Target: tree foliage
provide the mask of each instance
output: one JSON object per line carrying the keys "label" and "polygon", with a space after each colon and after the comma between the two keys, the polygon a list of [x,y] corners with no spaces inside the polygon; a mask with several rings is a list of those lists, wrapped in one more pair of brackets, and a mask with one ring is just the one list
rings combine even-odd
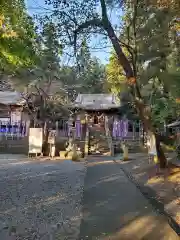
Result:
{"label": "tree foliage", "polygon": [[15,71],[19,68],[26,67],[33,64],[36,60],[35,39],[36,35],[34,25],[32,18],[27,14],[24,2],[23,0],[13,0],[11,1],[1,1],[0,6],[0,36],[1,40],[0,45],[0,71],[3,72],[11,73]]}
{"label": "tree foliage", "polygon": [[[152,4],[144,4],[144,1],[139,0],[137,1],[126,1],[123,18],[123,27],[120,36],[121,43],[125,46],[131,57],[130,61],[135,73],[136,73],[139,84],[143,98],[146,104],[150,105],[152,108],[152,119],[156,125],[163,123],[170,118],[174,118],[178,109],[175,99],[178,95],[179,87],[178,88],[180,75],[178,62],[179,60],[179,56],[178,52],[180,49],[178,45],[179,44],[177,31],[172,27],[174,24],[174,20],[176,17],[176,12],[174,9],[158,8]],[[112,79],[111,86],[115,85],[120,75],[123,80],[123,69],[117,67],[117,56],[112,54],[109,61],[108,67],[111,66],[112,71],[107,71],[107,79]]]}
{"label": "tree foliage", "polygon": [[82,44],[82,46],[80,52],[78,56],[78,74],[77,79],[79,87],[79,92],[84,93],[102,93],[105,80],[105,67],[101,64],[97,58],[92,58],[89,48],[85,40]]}
{"label": "tree foliage", "polygon": [[[120,93],[127,91],[128,91],[128,88],[125,73],[121,65],[119,65],[118,59],[116,53],[113,51],[110,56],[109,61],[109,62],[106,66],[106,78],[108,89],[111,93],[112,92],[117,95]],[[127,57],[129,56],[129,55],[126,49],[124,49],[125,52]]]}
{"label": "tree foliage", "polygon": [[[31,111],[32,108],[35,119],[37,115],[42,124],[47,121],[55,119],[63,112],[65,112],[64,106],[66,101],[66,94],[62,81],[60,77],[60,58],[62,54],[62,46],[58,39],[54,26],[53,22],[49,22],[42,25],[42,30],[39,34],[38,40],[38,44],[39,58],[41,60],[37,62],[36,65],[29,69],[24,72],[28,78],[26,82],[22,82],[19,86],[23,87],[27,91],[24,91],[24,97],[26,100],[28,109]],[[20,70],[20,78],[23,78],[22,73]]]}

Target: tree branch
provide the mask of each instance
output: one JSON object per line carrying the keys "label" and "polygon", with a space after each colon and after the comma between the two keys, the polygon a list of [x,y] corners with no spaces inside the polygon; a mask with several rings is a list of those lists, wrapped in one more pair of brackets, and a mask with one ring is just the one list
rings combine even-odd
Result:
{"label": "tree branch", "polygon": [[[102,13],[102,20],[103,26],[107,33],[111,41],[118,58],[119,62],[123,68],[126,74],[126,76],[129,80],[129,78],[135,78],[136,80],[136,77],[130,63],[125,55],[119,42],[119,40],[113,28],[111,23],[108,18],[107,14],[107,10],[105,0],[100,0]],[[138,99],[142,101],[142,98],[139,87],[138,86],[136,81],[134,87],[131,87],[131,90]],[[140,104],[143,110],[143,108],[141,102]],[[139,106],[137,107],[141,110]]]}
{"label": "tree branch", "polygon": [[86,21],[77,27],[75,31],[74,32],[74,48],[76,53],[77,36],[78,34],[82,32],[82,30],[87,29],[89,27],[96,27],[103,28],[103,25],[102,20],[101,20],[97,18],[93,19]]}
{"label": "tree branch", "polygon": [[119,40],[119,44],[120,42],[121,46],[124,46],[128,51],[132,56],[134,51],[133,47],[132,47],[128,44],[124,43],[123,41]]}

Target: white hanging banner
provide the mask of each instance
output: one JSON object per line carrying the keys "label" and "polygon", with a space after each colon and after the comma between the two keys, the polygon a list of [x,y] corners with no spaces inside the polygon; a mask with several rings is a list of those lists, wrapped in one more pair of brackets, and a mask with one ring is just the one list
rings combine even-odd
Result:
{"label": "white hanging banner", "polygon": [[155,135],[152,133],[148,133],[147,139],[148,153],[151,155],[157,156],[156,143]]}
{"label": "white hanging banner", "polygon": [[3,124],[8,124],[10,122],[10,118],[0,118],[0,122],[1,126]]}
{"label": "white hanging banner", "polygon": [[33,153],[37,154],[40,153],[41,155],[42,151],[43,137],[43,129],[41,128],[30,128],[29,131],[29,153]]}
{"label": "white hanging banner", "polygon": [[56,132],[56,130],[50,130],[49,133],[48,139],[48,143],[53,144],[55,144]]}
{"label": "white hanging banner", "polygon": [[11,124],[14,124],[21,121],[21,112],[19,111],[14,111],[12,112],[11,113]]}

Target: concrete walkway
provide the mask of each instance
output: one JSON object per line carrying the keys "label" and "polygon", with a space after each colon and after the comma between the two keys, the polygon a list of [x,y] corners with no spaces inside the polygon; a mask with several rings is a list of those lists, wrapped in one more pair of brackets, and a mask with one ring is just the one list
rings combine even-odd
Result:
{"label": "concrete walkway", "polygon": [[79,239],[83,240],[88,239],[93,240],[98,239],[109,240],[150,240],[154,239],[163,240],[175,240],[180,238],[178,236],[169,225],[165,217],[155,212],[153,208],[136,187],[124,174],[119,165],[105,157],[97,157],[95,158],[91,157],[88,161],[87,173],[85,179],[85,183],[83,205],[83,218],[81,222],[80,233]]}

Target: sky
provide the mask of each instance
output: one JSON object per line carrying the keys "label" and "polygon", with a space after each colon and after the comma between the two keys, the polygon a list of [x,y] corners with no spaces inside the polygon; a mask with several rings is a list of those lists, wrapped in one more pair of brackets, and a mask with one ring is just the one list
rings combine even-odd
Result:
{"label": "sky", "polygon": [[[101,36],[99,36],[101,35],[92,37],[91,46],[91,52],[92,56],[99,58],[102,63],[105,64],[107,63],[110,55],[111,50],[112,50],[110,42],[104,43]],[[45,13],[46,11],[45,9],[49,8],[49,6],[45,5],[45,0],[24,0],[26,1],[27,9],[30,15],[39,14],[41,15]],[[119,23],[120,15],[115,11],[109,13],[109,17],[113,25],[118,25]],[[120,13],[121,15],[123,14],[121,13]]]}

